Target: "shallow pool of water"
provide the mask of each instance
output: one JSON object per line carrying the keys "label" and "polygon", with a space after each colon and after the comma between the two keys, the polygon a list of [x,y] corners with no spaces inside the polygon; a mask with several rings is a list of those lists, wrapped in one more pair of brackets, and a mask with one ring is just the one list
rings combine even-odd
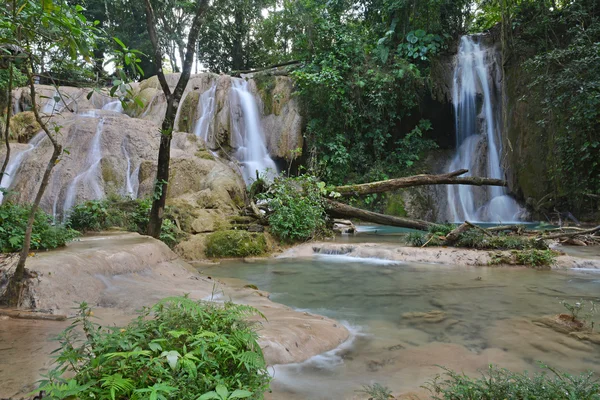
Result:
{"label": "shallow pool of water", "polygon": [[[560,301],[598,300],[600,296],[600,274],[543,272],[526,269],[491,268],[471,268],[455,266],[407,264],[371,259],[356,260],[342,256],[317,256],[311,259],[262,261],[255,263],[230,262],[214,267],[202,267],[199,271],[216,277],[241,279],[271,293],[271,299],[298,309],[307,310],[331,317],[346,324],[353,332],[352,339],[340,348],[302,363],[274,367],[273,399],[334,399],[353,398],[362,385],[376,382],[389,386],[396,394],[409,391],[427,396],[421,386],[441,371],[438,364],[473,375],[492,363],[515,370],[539,370],[538,361],[574,373],[590,370],[600,373],[600,346],[581,341],[534,323],[535,318],[566,312]],[[429,313],[427,318],[415,313]]]}

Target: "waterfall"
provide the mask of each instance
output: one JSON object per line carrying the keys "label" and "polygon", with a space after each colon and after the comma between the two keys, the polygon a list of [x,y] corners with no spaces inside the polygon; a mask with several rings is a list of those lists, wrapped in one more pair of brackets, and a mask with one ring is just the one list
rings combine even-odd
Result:
{"label": "waterfall", "polygon": [[[495,111],[493,93],[488,80],[493,63],[486,59],[488,49],[482,48],[478,40],[470,36],[463,36],[460,42],[453,81],[453,99],[455,114],[456,144],[457,149],[448,170],[469,169],[469,175],[484,175],[491,178],[503,179],[504,175],[500,161],[502,151],[499,122]],[[448,185],[447,194],[449,213],[449,220],[455,222],[467,220],[472,221],[506,222],[518,220],[521,209],[515,200],[507,194],[506,188],[494,186],[484,189],[466,185]]]}
{"label": "waterfall", "polygon": [[[15,154],[13,154],[8,164],[4,175],[0,177],[0,187],[8,190],[13,182],[22,164],[27,158],[29,153],[38,147],[42,142],[45,137],[45,132],[41,131],[32,138],[28,144],[27,148]],[[0,190],[0,205],[2,202],[5,194]]]}
{"label": "waterfall", "polygon": [[133,199],[137,198],[137,196],[139,185],[139,180],[138,176],[139,174],[140,164],[132,171],[133,164],[132,163],[130,154],[128,150],[129,138],[126,136],[122,143],[122,150],[126,160],[127,164],[126,179],[124,191],[126,195]]}
{"label": "waterfall", "polygon": [[248,82],[242,79],[232,79],[232,88],[231,92],[233,99],[239,104],[231,104],[232,122],[232,136],[233,144],[237,149],[234,157],[242,164],[242,174],[246,183],[249,184],[256,179],[256,174],[267,174],[267,179],[273,179],[278,172],[275,163],[271,158],[266,147],[264,135],[260,120],[258,106],[256,100],[248,88]]}
{"label": "waterfall", "polygon": [[89,188],[93,195],[92,199],[99,199],[104,197],[104,191],[101,182],[101,176],[100,163],[102,159],[101,140],[104,122],[104,118],[100,118],[87,155],[85,170],[75,177],[67,189],[66,196],[63,207],[63,218],[68,211],[74,206],[77,198],[77,192],[81,184],[85,188]]}
{"label": "waterfall", "polygon": [[[47,101],[41,109],[40,112],[49,115],[55,113],[60,113],[65,106],[64,102],[60,98],[60,95],[57,89],[54,93]],[[56,99],[58,98],[60,99],[57,103]]]}
{"label": "waterfall", "polygon": [[115,111],[113,112],[123,113],[123,109],[122,104],[120,100],[115,100],[117,101],[113,101],[109,102],[102,107],[102,110]]}
{"label": "waterfall", "polygon": [[201,95],[198,104],[198,113],[199,117],[195,122],[193,132],[196,136],[202,139],[207,144],[211,122],[215,112],[216,96],[216,88],[217,86],[216,81],[211,87]]}

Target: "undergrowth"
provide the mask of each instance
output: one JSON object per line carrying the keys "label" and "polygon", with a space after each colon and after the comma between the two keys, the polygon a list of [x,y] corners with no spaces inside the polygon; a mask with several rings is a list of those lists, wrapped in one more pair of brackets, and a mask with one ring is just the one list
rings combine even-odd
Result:
{"label": "undergrowth", "polygon": [[262,398],[270,380],[262,352],[257,342],[257,335],[245,318],[260,313],[252,307],[230,303],[197,302],[184,297],[166,298],[151,308],[144,309],[137,318],[124,328],[104,328],[90,321],[93,313],[85,303],[81,304],[74,322],[59,337],[61,346],[57,353],[56,363],[34,393],[45,392],[44,398],[55,399],[85,398],[121,400],[132,399],[180,400]]}
{"label": "undergrowth", "polygon": [[[15,252],[21,250],[24,238],[31,207],[16,204],[9,202],[0,205],[0,252]],[[64,225],[53,225],[51,217],[43,211],[38,209],[36,213],[33,228],[31,239],[31,249],[36,250],[45,250],[52,249],[64,246],[68,242],[79,236],[79,232]]]}
{"label": "undergrowth", "polygon": [[600,400],[600,383],[591,372],[576,376],[560,372],[552,368],[545,366],[553,374],[543,373],[532,375],[516,373],[490,365],[488,371],[479,378],[472,378],[445,368],[445,374],[434,379],[425,386],[436,400],[482,400],[515,399],[531,400],[535,399],[552,400]]}
{"label": "undergrowth", "polygon": [[228,230],[224,231],[218,231],[208,235],[206,242],[206,247],[205,252],[207,256],[212,258],[233,257],[239,257],[258,256],[265,253],[267,247],[266,240],[263,234],[259,233],[253,233],[243,230]]}
{"label": "undergrowth", "polygon": [[[132,199],[114,196],[104,199],[87,201],[72,208],[68,215],[67,225],[81,232],[98,231],[116,227],[146,235],[149,214],[152,204],[152,198],[138,199]],[[172,248],[185,237],[185,233],[178,228],[174,218],[170,218],[173,213],[167,206],[161,230],[160,239]]]}

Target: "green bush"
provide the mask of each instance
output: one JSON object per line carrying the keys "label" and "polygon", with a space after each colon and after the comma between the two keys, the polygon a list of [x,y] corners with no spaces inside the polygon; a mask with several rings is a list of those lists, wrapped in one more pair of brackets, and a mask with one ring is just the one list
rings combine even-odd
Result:
{"label": "green bush", "polygon": [[486,235],[479,230],[472,229],[461,234],[455,245],[457,247],[461,247],[492,250],[520,250],[533,249],[544,250],[548,249],[547,244],[541,240],[536,240],[533,238],[500,234],[491,236]]}
{"label": "green bush", "polygon": [[[21,250],[23,243],[28,218],[30,213],[31,207],[11,203],[11,202],[0,205],[0,252],[15,252]],[[64,246],[68,242],[79,236],[79,232],[63,225],[52,225],[52,218],[43,211],[38,209],[36,213],[31,239],[31,249],[36,250],[45,250],[52,249]]]}
{"label": "green bush", "polygon": [[[132,232],[137,232],[141,234],[146,234],[148,221],[148,217],[152,202],[151,198],[133,200],[128,198],[114,197],[100,200],[91,200],[81,204],[77,205],[71,209],[68,216],[67,225],[74,229],[82,232],[99,231],[114,227],[122,228]],[[165,212],[165,216],[161,230],[160,240],[166,243],[169,247],[173,247],[183,239],[185,235],[177,226],[174,221],[170,218],[172,209],[167,208]]]}
{"label": "green bush", "polygon": [[546,250],[528,249],[516,252],[516,258],[517,264],[522,265],[526,265],[535,267],[539,267],[550,266],[554,263],[555,259],[555,253],[551,250]]}
{"label": "green bush", "polygon": [[508,370],[490,366],[488,372],[480,378],[472,378],[445,368],[445,379],[439,376],[427,384],[426,388],[432,393],[433,399],[440,400],[479,400],[528,399],[559,400],[574,399],[581,400],[600,400],[600,384],[591,373],[574,376],[556,371],[546,366],[555,376],[549,376],[545,373],[537,374],[533,376],[515,373]]}
{"label": "green bush", "polygon": [[261,195],[261,198],[267,200],[270,209],[269,222],[272,232],[283,241],[292,242],[308,240],[323,232],[325,228],[325,212],[323,194],[325,187],[324,182],[318,182],[317,178],[307,175],[294,178],[277,178],[271,186],[266,194]]}
{"label": "green bush", "polygon": [[[62,333],[59,339],[61,344],[55,366],[41,383],[37,392],[45,391],[48,399],[88,398],[117,400],[134,399],[192,400],[216,398],[207,393],[215,390],[219,393],[230,392],[228,399],[245,398],[262,399],[270,379],[261,349],[256,341],[257,335],[245,318],[260,313],[251,307],[229,303],[196,302],[187,298],[178,297],[164,299],[153,307],[143,310],[138,318],[122,329],[114,328],[102,328],[90,321],[91,311],[85,303],[81,305],[74,323]],[[80,337],[80,330],[85,333],[84,341]]]}
{"label": "green bush", "polygon": [[258,256],[264,254],[267,246],[265,238],[262,233],[252,233],[242,230],[226,230],[214,232],[207,237],[205,253],[209,257],[217,258],[228,257],[239,257]]}

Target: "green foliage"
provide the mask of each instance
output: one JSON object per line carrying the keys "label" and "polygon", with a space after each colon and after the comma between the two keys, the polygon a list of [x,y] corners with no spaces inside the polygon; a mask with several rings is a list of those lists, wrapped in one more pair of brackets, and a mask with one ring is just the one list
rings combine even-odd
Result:
{"label": "green foliage", "polygon": [[548,167],[557,207],[577,210],[588,205],[592,210],[597,202],[585,194],[600,194],[600,86],[600,4],[595,0],[567,1],[562,7],[549,9],[545,2],[523,1],[517,10],[513,24],[519,27],[513,50],[516,54],[526,54],[521,63],[527,76],[531,79],[521,101],[541,103],[542,113],[537,122],[540,128],[548,137]]}
{"label": "green foliage", "polygon": [[555,253],[551,250],[525,249],[526,250],[517,251],[515,255],[517,264],[530,266],[537,267],[549,267],[554,263],[555,259]]}
{"label": "green foliage", "polygon": [[559,372],[550,367],[546,367],[555,375],[550,377],[546,372],[532,375],[516,373],[490,365],[489,370],[479,378],[472,378],[444,368],[445,372],[444,378],[439,376],[427,383],[426,387],[431,393],[435,400],[485,400],[508,399],[528,399],[561,400],[566,399],[589,400],[596,400],[600,398],[600,384],[592,372],[576,376]]}
{"label": "green foliage", "polygon": [[452,230],[456,228],[456,224],[447,223],[445,224],[438,224],[434,225],[429,228],[429,233],[438,236],[445,236],[451,232]]}
{"label": "green foliage", "polygon": [[[71,209],[68,215],[67,226],[82,232],[99,231],[117,227],[142,234],[146,234],[149,214],[153,199],[132,199],[113,196],[105,199],[88,201],[77,205]],[[172,248],[185,237],[185,233],[178,228],[175,222],[175,211],[167,207],[161,230],[160,240]]]}
{"label": "green foliage", "polygon": [[412,232],[407,235],[406,240],[409,245],[416,247],[422,247],[427,242],[428,238],[426,234],[419,232]]}
{"label": "green foliage", "polygon": [[472,229],[461,234],[456,243],[456,247],[462,247],[480,249],[505,250],[518,250],[533,249],[544,250],[548,249],[547,245],[544,241],[531,238],[512,235],[496,234],[498,235],[489,236],[478,230]]}
{"label": "green foliage", "polygon": [[571,315],[572,321],[577,321],[581,312],[584,313],[582,318],[586,323],[590,325],[593,331],[594,325],[594,321],[591,320],[596,313],[598,312],[596,303],[592,301],[589,301],[589,306],[586,306],[587,302],[581,299],[573,304],[572,304],[563,299],[560,303],[564,308],[568,310]]}
{"label": "green foliage", "polygon": [[[164,299],[152,308],[144,309],[137,318],[124,328],[102,328],[90,320],[92,313],[87,304],[83,303],[72,325],[59,336],[61,346],[57,353],[56,364],[36,392],[45,391],[49,399],[92,398],[119,400],[132,399],[149,399],[180,400],[261,398],[270,380],[262,352],[256,341],[257,335],[245,318],[260,313],[252,307],[227,303],[222,305],[210,302],[198,302],[182,297]],[[84,333],[83,341],[80,337],[80,330]]]}
{"label": "green foliage", "polygon": [[226,230],[215,232],[207,236],[205,252],[207,256],[212,258],[233,257],[239,257],[258,256],[264,254],[267,248],[265,236],[261,233],[253,233],[243,230]]}
{"label": "green foliage", "polygon": [[[28,218],[30,213],[31,207],[6,202],[0,206],[0,252],[15,252],[21,250],[23,243]],[[38,210],[35,217],[31,239],[31,249],[44,250],[52,249],[64,246],[68,242],[79,236],[79,232],[63,225],[53,225],[51,217],[41,210]]]}
{"label": "green foliage", "polygon": [[322,233],[325,228],[325,212],[323,196],[326,192],[325,184],[318,181],[315,176],[304,175],[299,177],[291,178],[278,177],[270,187],[268,191],[260,197],[268,202],[270,210],[269,221],[271,232],[283,241],[292,242],[308,240]]}
{"label": "green foliage", "polygon": [[[443,37],[429,33],[422,29],[417,29],[419,30],[409,32],[406,36],[406,42],[399,44],[397,51],[399,56],[408,59],[418,59],[426,62],[430,57],[437,55],[442,50],[448,48]],[[451,36],[447,35],[447,39]]]}
{"label": "green foliage", "polygon": [[356,392],[367,394],[371,400],[387,400],[393,397],[390,389],[378,383],[375,383],[371,385],[363,385],[363,389]]}

